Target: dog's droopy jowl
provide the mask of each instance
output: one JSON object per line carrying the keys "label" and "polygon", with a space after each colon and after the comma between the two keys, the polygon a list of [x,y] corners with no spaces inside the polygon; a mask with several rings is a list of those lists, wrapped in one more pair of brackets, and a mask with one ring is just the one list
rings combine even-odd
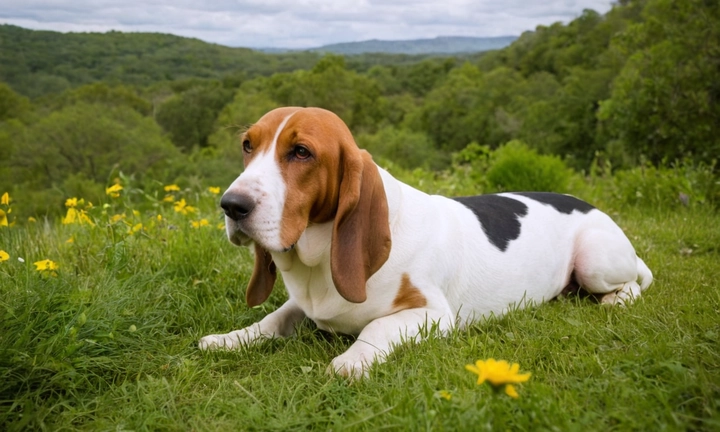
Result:
{"label": "dog's droopy jowl", "polygon": [[574,197],[550,193],[507,193],[450,199],[424,193],[399,181],[374,163],[369,153],[359,149],[346,125],[335,114],[322,109],[288,107],[269,111],[241,137],[245,170],[228,188],[220,201],[226,215],[227,235],[232,243],[255,247],[255,265],[245,298],[251,307],[268,299],[279,269],[288,292],[288,302],[251,326],[225,334],[208,335],[198,342],[201,349],[240,349],[267,338],[292,336],[297,324],[307,316],[322,330],[358,336],[349,350],[332,360],[329,371],[356,378],[365,375],[372,362],[383,362],[395,344],[418,335],[422,328],[431,324],[441,332],[492,315],[499,316],[512,307],[523,307],[555,298],[572,282],[601,297],[601,303],[631,303],[652,281],[652,275],[621,229],[603,212]]}

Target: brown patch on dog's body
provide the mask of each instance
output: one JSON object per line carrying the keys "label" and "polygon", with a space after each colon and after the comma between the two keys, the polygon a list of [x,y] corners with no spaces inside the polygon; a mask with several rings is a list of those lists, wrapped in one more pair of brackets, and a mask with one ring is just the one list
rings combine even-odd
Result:
{"label": "brown patch on dog's body", "polygon": [[427,304],[427,300],[420,290],[412,284],[408,274],[404,273],[402,276],[400,288],[393,302],[393,308],[397,311],[406,309],[419,308],[425,307]]}

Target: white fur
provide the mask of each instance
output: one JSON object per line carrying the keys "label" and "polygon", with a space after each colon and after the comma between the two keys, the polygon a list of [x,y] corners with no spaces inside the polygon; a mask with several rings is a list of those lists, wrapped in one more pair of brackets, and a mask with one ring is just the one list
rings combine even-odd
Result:
{"label": "white fur", "polygon": [[242,220],[242,230],[239,223],[226,216],[225,220],[227,233],[230,240],[239,245],[247,245],[253,239],[267,249],[280,250],[285,248],[280,239],[282,217],[287,191],[276,155],[277,142],[280,134],[293,114],[290,114],[281,122],[267,151],[257,155],[253,161],[247,168],[228,188],[226,192],[244,194],[250,197],[257,203],[255,209],[247,220]]}
{"label": "white fur", "polygon": [[[521,220],[522,232],[503,252],[490,243],[474,213],[458,202],[444,197],[428,195],[398,181],[385,171],[380,169],[389,207],[392,247],[388,261],[367,281],[367,301],[357,304],[348,302],[335,290],[330,269],[330,249],[332,222],[308,227],[292,251],[271,254],[281,272],[290,298],[280,309],[248,328],[227,334],[207,336],[199,341],[202,349],[222,348],[233,349],[267,338],[291,335],[297,323],[305,317],[312,319],[320,329],[359,336],[356,342],[344,353],[333,360],[328,370],[352,377],[364,376],[372,362],[382,362],[397,343],[417,337],[422,328],[432,327],[442,332],[490,315],[501,315],[514,306],[520,307],[549,300],[557,296],[567,284],[574,269],[584,288],[593,293],[606,294],[602,302],[621,303],[632,301],[652,280],[652,275],[619,227],[605,214],[598,210],[561,214],[552,207],[520,195],[504,194],[525,203],[529,211]],[[427,307],[395,311],[392,306],[404,274],[408,274],[411,282],[427,300]],[[251,173],[276,176],[272,163],[255,166],[254,162]]]}

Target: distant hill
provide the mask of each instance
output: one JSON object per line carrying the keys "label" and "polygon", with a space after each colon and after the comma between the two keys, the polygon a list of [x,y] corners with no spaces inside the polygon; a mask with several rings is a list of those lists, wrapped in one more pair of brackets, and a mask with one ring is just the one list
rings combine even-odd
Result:
{"label": "distant hill", "polygon": [[8,83],[15,91],[33,98],[100,81],[116,84],[145,86],[161,81],[195,78],[206,79],[222,79],[229,76],[245,79],[257,76],[310,68],[326,53],[355,54],[347,65],[357,70],[365,70],[371,65],[416,63],[427,57],[428,53],[452,55],[499,48],[510,43],[515,37],[495,38],[441,38],[412,41],[375,41],[330,45],[312,50],[257,50],[245,48],[235,48],[209,43],[196,39],[157,33],[129,33],[114,31],[103,33],[66,33],[25,29],[17,26],[0,24],[0,81]]}
{"label": "distant hill", "polygon": [[160,81],[194,78],[221,78],[232,75],[248,78],[255,76],[310,68],[319,60],[321,53],[295,52],[273,55],[246,48],[233,48],[205,42],[197,39],[157,33],[129,33],[114,31],[103,33],[66,33],[31,30],[11,25],[0,25],[0,80],[7,83],[18,92],[31,97],[35,97],[98,81],[144,86]]}
{"label": "distant hill", "polygon": [[309,50],[314,52],[331,53],[350,55],[368,53],[407,54],[454,54],[479,52],[504,48],[518,38],[514,36],[488,37],[449,37],[445,36],[431,39],[403,40],[392,41],[388,40],[370,40],[366,41],[332,44]]}

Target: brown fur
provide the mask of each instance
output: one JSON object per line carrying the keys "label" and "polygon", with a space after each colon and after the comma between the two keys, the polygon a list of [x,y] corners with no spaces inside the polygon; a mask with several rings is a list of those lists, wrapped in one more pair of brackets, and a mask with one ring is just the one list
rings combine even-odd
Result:
{"label": "brown fur", "polygon": [[255,257],[254,270],[246,292],[246,301],[249,306],[252,307],[262,304],[269,296],[272,290],[277,274],[275,265],[270,254],[255,243]]}
{"label": "brown fur", "polygon": [[[254,155],[271,145],[278,127],[287,116],[292,114],[278,138],[276,155],[287,189],[281,234],[282,243],[289,248],[297,242],[309,223],[322,223],[334,220],[333,235],[331,247],[331,270],[334,283],[339,293],[348,301],[359,303],[366,300],[365,286],[367,281],[385,262],[389,256],[391,244],[387,201],[379,172],[370,155],[358,148],[348,128],[340,118],[328,111],[311,108],[281,108],[266,114],[244,134],[242,140],[248,139],[253,146],[253,152],[245,155],[245,167],[251,162]],[[256,260],[255,270],[248,289],[247,298],[264,301],[272,288],[267,286],[269,275],[261,276],[256,273],[270,271],[267,262],[259,266]],[[290,156],[298,143],[309,149],[313,156],[307,160],[295,160]],[[256,256],[270,261],[274,270],[270,255],[257,253]]]}
{"label": "brown fur", "polygon": [[399,290],[393,302],[393,308],[398,311],[400,310],[425,307],[427,304],[427,300],[423,295],[420,290],[411,283],[408,273],[403,273]]}
{"label": "brown fur", "polygon": [[388,259],[391,247],[391,237],[388,219],[388,204],[380,174],[369,153],[347,146],[351,154],[344,154],[344,172],[341,184],[340,201],[334,222],[333,235],[331,246],[331,267],[333,281],[338,291],[346,300],[357,303],[366,301],[366,282]]}

